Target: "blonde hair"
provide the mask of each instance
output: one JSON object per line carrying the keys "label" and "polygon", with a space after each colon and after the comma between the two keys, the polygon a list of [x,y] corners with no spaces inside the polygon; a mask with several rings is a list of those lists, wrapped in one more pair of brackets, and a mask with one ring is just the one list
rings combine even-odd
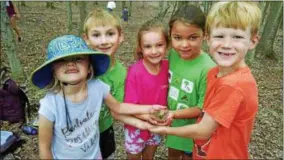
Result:
{"label": "blonde hair", "polygon": [[252,36],[257,34],[259,30],[261,19],[261,11],[256,2],[234,2],[230,1],[228,2],[219,2],[214,4],[208,14],[206,22],[206,32],[209,36],[210,34],[212,26],[213,27],[222,27],[240,29],[244,30],[248,27],[251,27],[251,34]]}
{"label": "blonde hair", "polygon": [[165,26],[163,24],[161,20],[157,18],[155,18],[153,19],[148,21],[143,24],[140,28],[137,34],[136,47],[134,52],[134,56],[136,60],[142,59],[143,57],[142,49],[141,45],[141,41],[142,37],[145,32],[154,31],[158,31],[162,32],[163,35],[166,41],[167,48],[169,46],[169,42],[168,33]]}
{"label": "blonde hair", "polygon": [[[62,82],[61,84],[57,77],[53,74],[53,78],[51,83],[44,88],[48,91],[51,91],[57,93],[61,91],[62,87]],[[90,65],[89,66],[90,72],[87,76],[87,80],[89,80],[93,78],[94,76],[94,72],[91,62],[91,60],[89,60]],[[53,70],[52,68],[52,72],[54,72]]]}
{"label": "blonde hair", "polygon": [[121,33],[122,27],[120,19],[115,15],[104,9],[100,8],[96,8],[88,14],[88,15],[85,19],[83,29],[84,33],[87,34],[89,29],[92,27],[102,26],[106,26],[109,25],[114,26],[118,29],[119,33]]}

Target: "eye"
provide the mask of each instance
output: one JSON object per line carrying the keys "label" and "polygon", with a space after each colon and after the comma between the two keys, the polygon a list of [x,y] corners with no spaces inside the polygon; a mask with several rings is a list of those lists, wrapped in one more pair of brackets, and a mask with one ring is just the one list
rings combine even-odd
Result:
{"label": "eye", "polygon": [[189,40],[195,40],[200,37],[198,36],[191,36],[190,35]]}
{"label": "eye", "polygon": [[242,36],[236,35],[232,37],[235,39],[243,39],[245,37]]}
{"label": "eye", "polygon": [[116,34],[115,32],[108,32],[107,34],[108,36],[112,36]]}
{"label": "eye", "polygon": [[99,37],[101,35],[98,33],[94,33],[93,32],[92,37]]}
{"label": "eye", "polygon": [[225,37],[221,35],[214,35],[213,38],[218,38],[219,39]]}
{"label": "eye", "polygon": [[156,45],[159,47],[163,47],[165,45],[162,43]]}
{"label": "eye", "polygon": [[177,40],[181,40],[181,37],[179,36],[174,36],[173,39]]}
{"label": "eye", "polygon": [[152,47],[149,45],[143,45],[143,48],[147,48],[148,49]]}
{"label": "eye", "polygon": [[75,61],[77,62],[85,60],[85,58],[83,57],[75,57],[74,60]]}

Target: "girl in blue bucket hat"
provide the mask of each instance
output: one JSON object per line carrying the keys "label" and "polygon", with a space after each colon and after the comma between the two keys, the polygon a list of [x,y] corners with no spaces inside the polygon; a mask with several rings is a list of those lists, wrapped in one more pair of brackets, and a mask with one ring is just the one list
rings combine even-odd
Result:
{"label": "girl in blue bucket hat", "polygon": [[[110,93],[110,87],[94,77],[102,75],[108,70],[110,62],[109,56],[98,51],[90,50],[81,38],[73,35],[66,35],[61,37],[56,38],[49,43],[47,51],[47,61],[33,72],[31,78],[32,83],[41,89],[47,89],[48,91],[44,98],[40,100],[39,119],[39,144],[40,158],[45,159],[102,159],[99,144],[99,129],[98,123],[100,110],[103,100],[112,111],[119,114],[140,114],[151,113],[166,108],[165,106],[155,105],[144,105],[141,107],[133,104],[119,103]],[[133,121],[132,123],[137,123]]]}

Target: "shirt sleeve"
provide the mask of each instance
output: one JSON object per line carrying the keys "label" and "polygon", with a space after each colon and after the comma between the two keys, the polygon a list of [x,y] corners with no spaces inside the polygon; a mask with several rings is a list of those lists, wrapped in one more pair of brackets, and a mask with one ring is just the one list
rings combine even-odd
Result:
{"label": "shirt sleeve", "polygon": [[198,106],[201,110],[203,107],[204,103],[204,99],[206,90],[207,82],[207,74],[209,69],[204,69],[202,73],[201,72],[200,82],[198,88],[198,97],[197,108]]}
{"label": "shirt sleeve", "polygon": [[139,104],[138,103],[139,98],[138,95],[138,88],[135,76],[136,76],[133,70],[133,68],[130,68],[127,74],[127,76],[125,82],[125,93],[124,102],[129,103]]}
{"label": "shirt sleeve", "polygon": [[110,93],[110,86],[107,84],[101,81],[101,85],[102,84],[100,88],[101,88],[101,90],[103,93],[103,98],[106,98]]}
{"label": "shirt sleeve", "polygon": [[241,103],[242,103],[244,98],[242,93],[238,90],[230,86],[223,86],[219,88],[218,88],[213,99],[209,102],[209,106],[206,106],[205,111],[207,113],[215,120],[221,125],[227,128],[230,128],[231,124],[234,119],[239,108]]}
{"label": "shirt sleeve", "polygon": [[54,110],[56,106],[55,106],[52,104],[50,99],[48,99],[48,96],[45,96],[44,98],[40,100],[40,103],[39,114],[43,115],[45,118],[52,122],[56,121],[55,120],[55,110]]}

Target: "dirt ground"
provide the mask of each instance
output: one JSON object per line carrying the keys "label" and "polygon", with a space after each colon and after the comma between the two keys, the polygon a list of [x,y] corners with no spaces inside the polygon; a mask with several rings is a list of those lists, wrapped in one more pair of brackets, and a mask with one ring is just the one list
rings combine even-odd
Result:
{"label": "dirt ground", "polygon": [[[250,66],[258,84],[259,94],[259,109],[249,149],[250,149],[251,159],[282,159],[283,155],[283,64],[283,33],[281,29],[275,40],[274,49],[278,57],[278,61],[267,59],[256,59]],[[27,80],[33,70],[45,61],[45,52],[48,42],[53,38],[67,33],[67,27],[66,2],[55,2],[56,9],[45,9],[45,2],[26,2],[26,6],[20,6],[21,18],[18,24],[21,29],[23,37],[23,42],[17,42],[17,53],[23,67],[27,79],[19,82],[21,86],[26,87],[33,109],[33,117],[36,117],[39,104],[39,99],[45,94],[31,86]],[[137,29],[145,21],[156,15],[159,10],[157,7],[157,2],[146,2],[144,6],[142,2],[134,2],[132,8],[132,15],[129,19],[128,23],[123,22],[123,27],[125,39],[116,56],[127,68],[134,61],[132,54]],[[30,136],[23,133],[17,128],[19,124],[9,124],[5,121],[2,125],[1,130],[10,130],[19,134],[22,140],[21,146],[12,150],[12,158],[19,159],[39,159],[38,146],[38,140],[37,136]],[[115,126],[115,133],[117,145],[117,149],[116,153],[117,159],[125,159],[126,155],[123,146],[123,141],[124,137],[122,124],[116,121]],[[73,16],[73,34],[78,34],[79,18],[78,6],[72,4]],[[154,158],[159,159],[167,159],[167,150],[162,142]],[[1,53],[0,59],[1,65],[8,65],[7,59],[5,54]],[[117,8],[113,11],[121,16],[121,2],[117,2]],[[92,2],[87,2],[87,12],[97,6]],[[99,6],[105,6],[106,2],[99,2]]]}

